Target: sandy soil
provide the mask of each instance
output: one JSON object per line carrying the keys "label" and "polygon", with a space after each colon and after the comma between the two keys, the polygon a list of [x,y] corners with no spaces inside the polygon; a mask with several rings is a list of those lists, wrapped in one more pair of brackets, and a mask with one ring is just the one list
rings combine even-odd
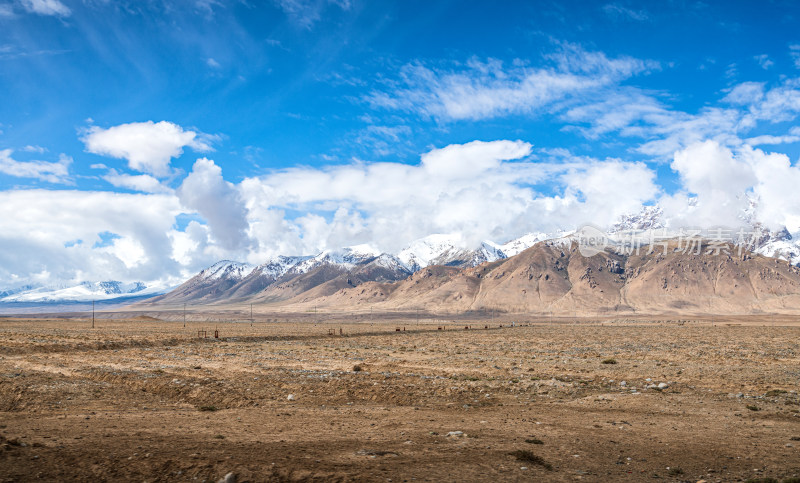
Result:
{"label": "sandy soil", "polygon": [[[770,326],[769,321],[661,322],[557,323],[484,329],[485,323],[417,324],[415,319],[379,323],[379,318],[358,323],[250,323],[166,322],[141,317],[136,320],[97,320],[95,330],[87,320],[0,319],[0,481],[63,480],[216,481],[231,471],[242,481],[643,481],[735,481],[772,477],[779,481],[800,476],[800,327]],[[196,337],[205,328],[210,338]]]}

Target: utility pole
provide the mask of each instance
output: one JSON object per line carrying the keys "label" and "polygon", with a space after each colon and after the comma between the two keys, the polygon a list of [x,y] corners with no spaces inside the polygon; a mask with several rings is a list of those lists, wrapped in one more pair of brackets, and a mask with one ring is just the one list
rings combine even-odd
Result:
{"label": "utility pole", "polygon": [[92,327],[94,330],[95,326],[95,302],[93,299],[92,304]]}
{"label": "utility pole", "polygon": [[186,325],[186,304],[184,304],[183,313],[183,326],[185,329]]}
{"label": "utility pole", "polygon": [[251,318],[251,328],[253,325],[253,305],[251,302],[250,306]]}

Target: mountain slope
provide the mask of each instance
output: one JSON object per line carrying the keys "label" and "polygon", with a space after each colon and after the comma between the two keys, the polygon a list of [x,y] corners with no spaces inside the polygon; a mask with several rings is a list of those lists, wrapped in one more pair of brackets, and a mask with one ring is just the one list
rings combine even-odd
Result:
{"label": "mountain slope", "polygon": [[[605,252],[588,258],[579,254],[576,243],[547,242],[536,245],[513,257],[462,270],[448,267],[429,267],[414,274],[406,280],[392,284],[370,282],[355,288],[345,288],[333,294],[314,299],[318,306],[342,308],[369,305],[377,309],[390,310],[419,308],[432,311],[498,310],[523,313],[596,314],[642,312],[743,313],[800,310],[800,270],[786,262],[752,253],[736,254],[736,247],[728,246],[729,254],[711,255],[705,253],[706,245],[699,253],[680,251],[676,243],[670,242],[666,253],[659,252],[628,255]],[[294,299],[299,305],[306,300]]]}

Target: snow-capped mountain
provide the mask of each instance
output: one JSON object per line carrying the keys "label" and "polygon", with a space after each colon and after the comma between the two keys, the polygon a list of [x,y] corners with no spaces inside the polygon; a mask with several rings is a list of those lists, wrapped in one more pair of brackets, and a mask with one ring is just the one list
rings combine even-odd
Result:
{"label": "snow-capped mountain", "polygon": [[[421,269],[433,265],[442,265],[467,268],[512,257],[542,241],[552,245],[569,245],[577,240],[575,231],[562,230],[552,233],[530,233],[502,244],[487,240],[471,247],[460,234],[435,234],[413,241],[396,254],[386,253],[366,244],[325,251],[313,256],[278,256],[258,266],[227,260],[220,261],[205,269],[173,291],[166,293],[169,288],[157,283],[86,282],[70,286],[48,287],[16,287],[0,292],[0,302],[38,302],[106,300],[123,297],[154,295],[153,303],[183,303],[187,301],[209,301],[231,299],[245,299],[261,293],[282,293],[274,296],[279,298],[290,292],[295,293],[302,287],[327,286],[332,290],[340,285],[353,286],[369,281],[387,281],[400,280]],[[654,232],[660,238],[679,236],[681,232],[665,223],[662,209],[658,206],[647,206],[638,213],[621,216],[607,231],[608,241],[620,250],[634,238],[637,243],[646,244]],[[748,249],[765,256],[783,259],[800,266],[800,233],[791,234],[786,230],[771,231],[755,220],[757,202],[751,200],[751,207],[742,214],[743,224],[750,237]]]}
{"label": "snow-capped mountain", "polygon": [[251,274],[258,274],[275,279],[276,279],[282,276],[295,266],[312,258],[311,256],[279,256],[260,265],[259,264]]}
{"label": "snow-capped mountain", "polygon": [[498,254],[498,245],[486,241],[478,248],[470,248],[459,234],[433,234],[417,240],[411,243],[397,254],[397,258],[412,272],[431,265],[471,266],[486,261],[493,261],[499,258],[504,258]]}
{"label": "snow-capped mountain", "polygon": [[338,265],[348,269],[373,259],[381,255],[380,251],[366,244],[342,248],[338,250],[326,250],[319,254],[302,261],[291,267],[288,271],[290,273],[305,273],[321,265]]}
{"label": "snow-capped mountain", "polygon": [[537,243],[542,241],[556,238],[560,238],[569,234],[570,232],[559,231],[555,233],[546,233],[540,232],[528,234],[508,242],[498,247],[504,256],[507,258],[514,256],[531,247]]}
{"label": "snow-capped mountain", "polygon": [[83,282],[72,286],[50,287],[28,287],[0,297],[0,303],[42,303],[68,301],[112,300],[116,298],[154,295],[165,292],[169,287],[157,284],[146,285],[142,282],[125,283],[117,281],[105,281],[103,282]]}
{"label": "snow-capped mountain", "polygon": [[639,213],[622,215],[617,222],[609,228],[608,233],[611,234],[632,231],[652,230],[663,229],[665,226],[662,220],[663,214],[663,210],[658,205],[653,206],[645,206]]}
{"label": "snow-capped mountain", "polygon": [[197,276],[202,280],[216,280],[221,279],[236,280],[240,280],[252,272],[256,267],[248,264],[236,262],[228,260],[224,260],[216,263],[210,267],[201,271]]}

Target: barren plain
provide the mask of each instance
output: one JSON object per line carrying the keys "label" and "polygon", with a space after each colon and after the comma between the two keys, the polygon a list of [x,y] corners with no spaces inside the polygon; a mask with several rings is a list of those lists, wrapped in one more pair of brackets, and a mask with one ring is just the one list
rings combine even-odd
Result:
{"label": "barren plain", "polygon": [[747,481],[799,481],[800,460],[800,326],[793,319],[659,320],[559,320],[534,323],[505,319],[445,320],[385,318],[377,314],[352,320],[298,322],[276,318],[248,322],[164,321],[148,317],[97,320],[95,329],[87,319],[0,319],[0,481],[217,481],[231,472],[241,481]]}

